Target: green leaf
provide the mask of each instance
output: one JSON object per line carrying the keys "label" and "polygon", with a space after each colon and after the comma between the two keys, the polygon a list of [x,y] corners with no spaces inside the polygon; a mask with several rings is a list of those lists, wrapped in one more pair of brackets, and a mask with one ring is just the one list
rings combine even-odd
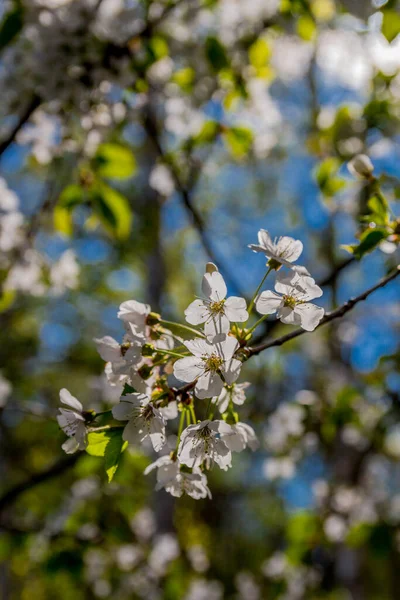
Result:
{"label": "green leaf", "polygon": [[219,40],[215,37],[210,36],[206,40],[205,47],[205,51],[207,59],[215,72],[217,72],[229,66],[229,61],[224,47]]}
{"label": "green leaf", "polygon": [[73,218],[72,214],[75,207],[83,202],[84,198],[84,191],[82,187],[76,184],[70,184],[62,191],[59,197],[58,202],[54,210],[53,217],[54,228],[60,234],[68,237],[72,235],[73,231]]}
{"label": "green leaf", "polygon": [[171,80],[184,90],[189,91],[192,87],[195,77],[195,73],[194,69],[190,67],[186,67],[179,70],[174,73]]}
{"label": "green leaf", "polygon": [[64,188],[64,189],[61,193],[58,200],[58,204],[66,208],[71,208],[83,202],[84,198],[84,192],[81,186],[75,184],[71,184]]}
{"label": "green leaf", "polygon": [[344,188],[346,184],[345,180],[336,175],[340,165],[340,162],[337,158],[331,157],[326,159],[315,168],[314,172],[314,176],[322,194],[328,197],[332,197],[342,189]]}
{"label": "green leaf", "polygon": [[400,14],[395,10],[383,10],[382,32],[383,34],[389,42],[392,42],[397,36],[400,32]]}
{"label": "green leaf", "polygon": [[248,52],[249,56],[249,60],[251,65],[258,70],[266,66],[271,55],[271,49],[269,45],[266,40],[260,38],[251,45]]}
{"label": "green leaf", "polygon": [[364,220],[372,221],[378,225],[387,225],[390,221],[390,215],[388,211],[388,205],[385,199],[381,194],[376,194],[378,195],[374,195],[369,199],[367,204],[369,209],[371,210],[371,214],[367,215]]}
{"label": "green leaf", "polygon": [[347,246],[341,246],[349,252],[353,254],[356,258],[361,259],[365,254],[370,252],[376,248],[380,242],[388,237],[389,233],[385,229],[379,228],[369,229],[362,233],[360,244],[351,245]]}
{"label": "green leaf", "polygon": [[73,232],[73,220],[72,211],[70,208],[66,208],[60,205],[57,205],[54,210],[53,217],[54,229],[60,234],[66,237],[72,236]]}
{"label": "green leaf", "polygon": [[132,218],[131,208],[127,199],[118,191],[99,181],[96,186],[91,190],[90,197],[91,195],[92,208],[109,234],[120,240],[124,240],[128,238],[131,230]]}
{"label": "green leaf", "polygon": [[11,307],[16,297],[16,293],[15,290],[8,290],[3,292],[3,293],[0,297],[0,313],[4,312],[6,310]]}
{"label": "green leaf", "polygon": [[199,133],[193,138],[194,143],[199,145],[202,144],[213,142],[220,128],[218,124],[214,121],[206,121],[203,126]]}
{"label": "green leaf", "polygon": [[253,136],[252,131],[248,129],[243,127],[233,127],[224,132],[223,136],[228,146],[232,153],[236,158],[240,158],[246,155],[250,151],[252,144],[253,140]]}
{"label": "green leaf", "polygon": [[309,15],[304,15],[298,18],[297,25],[297,31],[299,35],[302,39],[306,41],[310,41],[314,39],[316,32],[316,26],[314,21]]}
{"label": "green leaf", "polygon": [[86,448],[87,453],[92,456],[100,457],[104,456],[105,468],[110,483],[118,467],[120,456],[127,446],[127,442],[122,439],[122,428],[112,430],[97,432],[92,432],[88,434],[88,444]]}
{"label": "green leaf", "polygon": [[22,8],[18,6],[16,9],[6,15],[2,22],[0,26],[0,51],[4,49],[19,33],[23,26],[23,12]]}
{"label": "green leaf", "polygon": [[132,151],[128,148],[118,144],[106,143],[100,145],[94,158],[95,166],[98,175],[102,177],[118,179],[123,179],[131,177],[136,172],[136,161]]}

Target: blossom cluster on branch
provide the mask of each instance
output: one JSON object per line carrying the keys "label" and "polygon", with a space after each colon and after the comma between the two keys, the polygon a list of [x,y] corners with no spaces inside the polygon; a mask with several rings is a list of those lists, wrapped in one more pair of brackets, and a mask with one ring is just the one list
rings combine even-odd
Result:
{"label": "blossom cluster on branch", "polygon": [[[237,383],[246,354],[245,348],[257,326],[270,314],[276,313],[283,323],[298,324],[307,331],[313,331],[323,317],[324,309],[308,302],[323,293],[305,268],[292,264],[299,258],[303,247],[300,241],[286,236],[273,241],[266,230],[259,230],[259,245],[249,245],[253,251],[263,253],[267,259],[267,270],[248,307],[244,298],[228,297],[226,283],[214,263],[208,263],[202,282],[203,297],[193,301],[184,312],[188,325],[165,321],[148,306],[134,300],[123,302],[117,315],[126,329],[122,343],[108,336],[95,340],[100,355],[106,362],[105,372],[111,384],[124,384],[124,391],[119,403],[108,413],[112,420],[104,425],[97,421],[105,415],[83,410],[80,402],[64,388],[59,395],[66,408],[60,408],[59,425],[69,437],[63,448],[67,453],[89,448],[93,435],[119,432],[122,436],[121,453],[126,443],[136,446],[149,442],[154,451],[163,453],[145,472],[157,471],[157,489],[162,487],[176,497],[186,493],[195,498],[211,496],[205,472],[215,465],[224,470],[231,466],[233,453],[249,447],[254,450],[259,446],[253,427],[241,421],[236,408],[245,402],[245,390],[250,383]],[[275,292],[261,289],[270,271],[276,271]],[[179,416],[179,425],[172,449],[167,426]],[[252,325],[248,325],[254,307],[262,317]],[[177,389],[171,383],[172,376],[186,386]],[[282,276],[281,267],[288,269]],[[190,334],[191,340],[181,336]]]}

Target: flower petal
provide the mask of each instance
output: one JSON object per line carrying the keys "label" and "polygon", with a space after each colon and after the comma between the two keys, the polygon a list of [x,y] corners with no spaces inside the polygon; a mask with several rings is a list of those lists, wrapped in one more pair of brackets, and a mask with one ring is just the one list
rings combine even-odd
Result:
{"label": "flower petal", "polygon": [[313,331],[317,327],[324,315],[324,310],[323,308],[310,303],[306,303],[295,306],[294,312],[299,316],[301,323],[301,327],[307,331]]}
{"label": "flower petal", "polygon": [[120,345],[115,339],[109,336],[107,336],[100,338],[93,338],[95,343],[99,354],[104,361],[109,362],[115,362],[121,360],[122,357]]}
{"label": "flower petal", "polygon": [[205,324],[204,330],[205,334],[211,341],[217,336],[221,336],[221,334],[227,334],[230,329],[230,322],[228,317],[222,313],[214,315],[211,314]]}
{"label": "flower petal", "polygon": [[293,308],[287,306],[283,306],[277,311],[277,316],[283,323],[287,324],[296,325],[300,325],[301,323],[300,315],[297,314]]}
{"label": "flower petal", "polygon": [[60,390],[60,401],[64,404],[79,412],[82,412],[83,408],[83,407],[79,400],[78,400],[65,388],[64,388]]}
{"label": "flower petal", "polygon": [[198,325],[203,323],[206,321],[210,314],[209,310],[206,304],[201,300],[197,299],[188,306],[184,312],[185,316],[187,322],[193,325]]}
{"label": "flower petal", "polygon": [[194,381],[198,377],[204,372],[204,362],[196,356],[187,357],[177,360],[174,364],[174,376],[179,380],[188,383]]}
{"label": "flower petal", "polygon": [[237,359],[233,358],[220,369],[223,373],[226,382],[230,385],[236,381],[239,376],[242,365],[242,362]]}
{"label": "flower petal", "polygon": [[222,357],[224,361],[229,361],[237,350],[239,346],[239,342],[235,337],[231,336],[226,336],[225,340],[217,343],[216,346],[218,354]]}
{"label": "flower petal", "polygon": [[274,314],[282,304],[282,297],[272,291],[268,290],[261,293],[258,297],[255,304],[257,312],[263,315]]}
{"label": "flower petal", "polygon": [[236,297],[233,296],[228,298],[225,303],[225,313],[228,318],[231,322],[246,322],[249,317],[246,307],[246,302],[244,298]]}
{"label": "flower petal", "polygon": [[221,378],[218,374],[214,372],[208,371],[199,377],[195,387],[195,392],[196,396],[200,399],[209,398],[213,396],[218,396],[222,389],[224,384]]}
{"label": "flower petal", "polygon": [[226,296],[227,292],[227,288],[224,280],[222,276],[218,271],[215,271],[211,273],[207,273],[203,276],[202,287],[202,291],[204,295],[208,298],[213,301],[218,301],[223,300]]}
{"label": "flower petal", "polygon": [[276,249],[278,256],[280,256],[290,263],[297,260],[301,254],[303,250],[303,245],[301,241],[295,239],[288,236],[282,236],[278,241],[276,245]]}
{"label": "flower petal", "polygon": [[184,344],[191,353],[196,356],[200,358],[205,355],[207,356],[211,355],[214,350],[213,346],[206,340],[202,338],[196,338],[191,340],[185,341]]}

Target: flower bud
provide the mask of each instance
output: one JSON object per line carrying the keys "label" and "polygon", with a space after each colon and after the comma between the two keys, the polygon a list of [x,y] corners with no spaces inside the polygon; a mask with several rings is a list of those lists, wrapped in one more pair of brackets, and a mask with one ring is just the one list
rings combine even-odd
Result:
{"label": "flower bud", "polygon": [[371,176],[374,169],[374,165],[368,156],[364,154],[359,154],[354,156],[352,160],[348,163],[348,169],[350,173],[354,176],[369,179]]}
{"label": "flower bud", "polygon": [[208,262],[206,265],[206,267],[205,272],[210,274],[214,272],[217,272],[218,270],[217,266],[213,263],[212,262]]}

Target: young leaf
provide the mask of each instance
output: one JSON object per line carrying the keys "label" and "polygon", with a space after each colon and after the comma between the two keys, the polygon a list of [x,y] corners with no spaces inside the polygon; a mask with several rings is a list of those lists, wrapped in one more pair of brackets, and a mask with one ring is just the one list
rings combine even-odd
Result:
{"label": "young leaf", "polygon": [[109,482],[111,481],[118,467],[120,455],[125,449],[127,445],[122,438],[122,428],[106,431],[88,433],[88,444],[85,451],[92,456],[100,457],[104,456],[105,463],[105,467],[108,477]]}
{"label": "young leaf", "polygon": [[131,177],[136,172],[136,163],[134,155],[129,148],[118,144],[106,143],[100,145],[95,156],[94,161],[97,174],[103,177],[117,179],[123,179]]}
{"label": "young leaf", "polygon": [[209,36],[206,41],[205,48],[206,56],[215,73],[229,66],[229,61],[224,47],[219,40],[215,37]]}
{"label": "young leaf", "polygon": [[92,206],[94,211],[107,231],[118,239],[123,240],[127,239],[131,231],[132,215],[131,208],[127,199],[118,191],[99,181],[91,191],[91,196]]}
{"label": "young leaf", "polygon": [[239,158],[243,157],[250,151],[253,139],[253,135],[250,129],[242,127],[233,127],[224,132],[223,136],[228,146],[234,157]]}

